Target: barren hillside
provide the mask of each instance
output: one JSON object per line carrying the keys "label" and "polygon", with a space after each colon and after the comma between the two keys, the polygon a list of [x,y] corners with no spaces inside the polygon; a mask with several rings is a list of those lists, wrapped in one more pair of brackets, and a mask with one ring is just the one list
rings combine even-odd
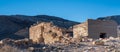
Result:
{"label": "barren hillside", "polygon": [[120,15],[116,15],[112,16],[108,16],[104,17],[99,17],[98,20],[113,20],[117,22],[119,25],[120,23]]}
{"label": "barren hillside", "polygon": [[71,21],[63,19],[59,17],[44,15],[39,15],[33,16],[19,15],[9,15],[11,16],[4,15],[0,15],[0,39],[6,38],[19,39],[23,38],[28,37],[28,33],[29,27],[35,23],[40,22],[52,22],[57,26],[64,28],[68,28],[76,24],[78,24],[78,22]]}

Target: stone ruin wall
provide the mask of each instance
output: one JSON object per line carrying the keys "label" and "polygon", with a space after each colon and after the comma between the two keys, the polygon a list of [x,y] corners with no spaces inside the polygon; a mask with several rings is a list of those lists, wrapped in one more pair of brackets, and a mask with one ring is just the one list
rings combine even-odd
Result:
{"label": "stone ruin wall", "polygon": [[65,34],[66,29],[58,27],[52,24],[52,23],[43,22],[34,26],[30,27],[29,31],[30,35],[29,38],[34,42],[39,43],[43,43],[47,44],[52,43],[59,41],[60,42],[62,38]]}
{"label": "stone ruin wall", "polygon": [[89,19],[88,22],[88,31],[89,37],[93,38],[97,39],[95,38],[100,38],[100,33],[106,33],[107,38],[108,37],[112,36],[113,37],[117,37],[117,23],[115,21],[109,20],[95,20]]}
{"label": "stone ruin wall", "polygon": [[78,38],[82,36],[88,36],[90,38],[95,38],[93,39],[100,38],[100,33],[106,33],[107,37],[113,36],[111,37],[117,37],[117,23],[111,20],[106,20],[104,21],[100,20],[96,20],[88,19],[87,21],[81,24],[80,24],[73,26],[73,30],[74,38]]}
{"label": "stone ruin wall", "polygon": [[120,39],[120,25],[118,25],[117,28],[117,34]]}
{"label": "stone ruin wall", "polygon": [[[38,43],[42,43],[49,44],[57,42],[65,42],[66,39],[68,40],[69,39],[69,40],[72,39],[72,38],[65,38],[71,36],[67,33],[65,33],[69,31],[70,30],[63,28],[59,28],[61,27],[56,26],[52,23],[43,22],[36,25],[32,26],[31,26],[29,30],[29,35],[30,33],[29,37],[32,41]],[[77,39],[81,38],[79,37],[83,37],[87,36],[91,38],[99,38],[99,34],[101,33],[105,33],[103,32],[107,33],[107,36],[111,36],[116,37],[117,35],[117,24],[115,22],[109,21],[105,22],[105,21],[100,22],[99,20],[97,21],[92,20],[94,21],[89,21],[89,20],[85,22],[84,23],[73,26],[73,37],[74,38]]]}
{"label": "stone ruin wall", "polygon": [[87,22],[84,22],[84,23],[73,26],[73,34],[74,34],[73,38],[77,38],[81,37],[88,36],[88,26]]}

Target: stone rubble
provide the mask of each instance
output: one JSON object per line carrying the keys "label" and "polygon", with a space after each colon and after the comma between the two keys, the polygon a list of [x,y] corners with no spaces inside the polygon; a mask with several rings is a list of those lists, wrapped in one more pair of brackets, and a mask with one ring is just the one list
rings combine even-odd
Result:
{"label": "stone rubble", "polygon": [[[63,51],[68,52],[120,52],[120,39],[111,39],[113,40],[109,40],[105,42],[104,41],[104,45],[102,44],[103,45],[99,44],[100,45],[94,45],[90,42],[80,42],[80,43],[76,45],[77,44],[71,44],[68,46],[61,47],[64,49],[61,51],[65,52]],[[102,41],[101,39],[100,41]]]}
{"label": "stone rubble", "polygon": [[[70,33],[69,33],[70,31],[68,31],[67,29],[64,28],[60,28],[60,27],[54,25],[53,23],[42,22],[42,23],[36,25],[35,26],[30,27],[30,36],[29,36],[32,41],[35,42],[39,44],[39,43],[51,44],[56,42],[65,42],[65,41],[69,41],[70,39],[69,38],[70,37]],[[64,40],[61,39],[64,39]],[[66,40],[64,41],[64,40]],[[67,32],[68,32],[68,33]]]}
{"label": "stone rubble", "polygon": [[[30,51],[37,52],[37,51],[42,52],[120,52],[120,39],[118,38],[109,38],[107,39],[95,39],[92,41],[88,41],[76,42],[72,42],[67,44],[59,42],[58,42],[51,44],[46,44],[48,45],[44,44],[38,44],[38,45],[33,43],[29,43],[29,44],[30,45],[26,45],[25,43],[27,40],[28,42],[31,40],[28,41],[28,39],[17,40],[7,39],[1,40],[1,43],[2,41],[4,45],[6,43],[8,45],[18,45],[18,44],[21,45],[21,46],[16,46],[19,48],[22,46],[24,47],[21,48],[26,47],[24,48]],[[102,41],[105,43],[103,44],[93,44],[93,42],[100,42],[98,41]],[[13,43],[17,42],[17,44],[16,44]],[[90,39],[92,38],[87,38]]]}

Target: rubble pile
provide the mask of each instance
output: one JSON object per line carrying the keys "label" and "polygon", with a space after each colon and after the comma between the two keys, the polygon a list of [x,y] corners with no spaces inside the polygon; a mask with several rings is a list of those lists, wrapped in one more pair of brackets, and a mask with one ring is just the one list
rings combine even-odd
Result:
{"label": "rubble pile", "polygon": [[[44,51],[42,50],[46,51],[57,52],[120,52],[120,46],[119,42],[120,44],[120,39],[116,38],[111,39],[109,38],[110,39],[105,39],[99,40],[99,39],[91,41],[85,42],[79,42],[78,44],[74,43],[66,44],[61,43],[57,43],[51,44],[45,47],[39,48],[35,48],[35,50],[37,50],[42,51],[40,50]],[[97,42],[97,44],[93,44],[93,42]],[[99,43],[103,42],[102,43],[104,42],[104,44],[99,44]],[[88,37],[88,39],[89,39],[89,38]],[[106,41],[105,42],[105,40],[106,40]]]}
{"label": "rubble pile", "polygon": [[[92,43],[90,42],[80,42],[80,44],[75,47],[74,48],[75,45],[71,47],[71,49],[68,48],[67,51],[72,52],[120,52],[120,39],[118,38],[111,38],[113,39],[109,38],[108,39],[96,40],[92,41]],[[93,44],[94,41],[95,44]],[[65,51],[67,50],[62,50]]]}
{"label": "rubble pile", "polygon": [[[29,44],[31,43],[27,44],[25,43],[26,41],[29,42],[31,41],[27,39],[18,40],[6,39],[0,41],[4,44],[6,44],[4,43],[11,45],[11,46],[14,45],[22,45],[20,46],[15,46],[19,48],[22,46],[24,46],[21,48],[25,47],[23,48],[29,51],[36,52],[48,52],[46,51],[51,52],[120,52],[120,39],[118,38],[109,38],[107,39],[96,39],[92,41],[86,41],[76,42],[72,43],[74,42],[66,44],[64,43],[58,42],[51,44],[35,44],[33,43]],[[92,38],[87,38],[88,40]],[[68,42],[71,40],[68,41],[67,39],[66,42]],[[94,45],[93,42],[96,42]],[[104,41],[104,45],[103,43]]]}

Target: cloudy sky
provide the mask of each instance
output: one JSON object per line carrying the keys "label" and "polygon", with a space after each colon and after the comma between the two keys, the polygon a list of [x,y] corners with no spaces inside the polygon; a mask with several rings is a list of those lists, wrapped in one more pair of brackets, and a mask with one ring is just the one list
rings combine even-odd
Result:
{"label": "cloudy sky", "polygon": [[25,15],[48,15],[61,17],[65,19],[68,19],[74,21],[80,22],[84,22],[85,20],[90,18],[95,19],[99,17],[107,16],[116,15],[120,15],[120,0],[0,0],[0,15],[14,15],[18,14]]}

